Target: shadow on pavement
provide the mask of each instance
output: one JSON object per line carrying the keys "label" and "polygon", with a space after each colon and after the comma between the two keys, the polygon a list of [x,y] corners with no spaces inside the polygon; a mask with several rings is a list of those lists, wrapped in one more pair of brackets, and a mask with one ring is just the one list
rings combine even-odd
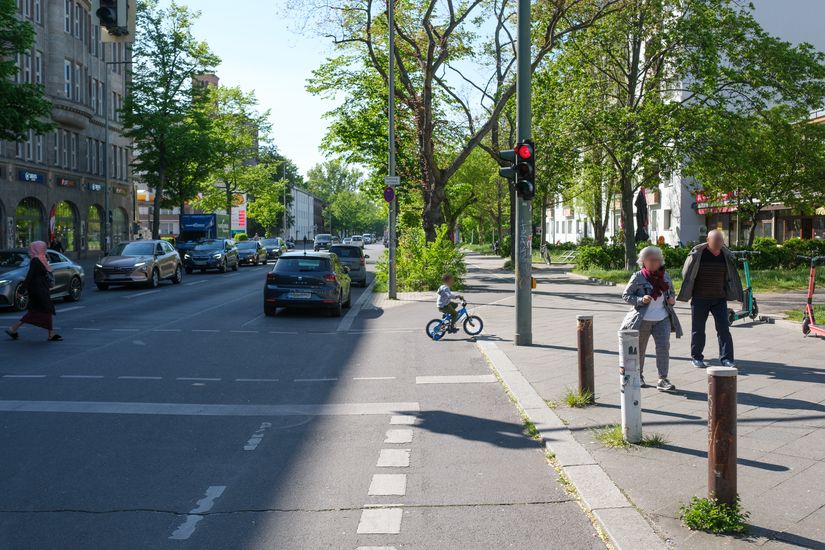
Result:
{"label": "shadow on pavement", "polygon": [[504,448],[514,449],[529,448],[538,448],[538,443],[530,439],[525,433],[522,424],[513,422],[505,422],[440,410],[424,411],[419,414],[417,426],[433,433],[455,436],[467,440],[480,442]]}
{"label": "shadow on pavement", "polygon": [[[752,406],[760,408],[775,409],[785,409],[803,411],[815,411],[825,413],[825,405],[813,402],[792,398],[765,397],[746,392],[738,392],[737,397],[737,401],[739,404]],[[689,400],[706,401],[708,397],[706,393],[689,390],[678,390],[676,393],[683,395]]]}
{"label": "shadow on pavement", "polygon": [[[777,472],[790,470],[788,466],[741,458],[737,458],[737,464],[750,467]],[[669,444],[664,444],[657,447],[658,449],[685,454],[702,458],[707,458],[707,451],[704,451],[681,446]]]}

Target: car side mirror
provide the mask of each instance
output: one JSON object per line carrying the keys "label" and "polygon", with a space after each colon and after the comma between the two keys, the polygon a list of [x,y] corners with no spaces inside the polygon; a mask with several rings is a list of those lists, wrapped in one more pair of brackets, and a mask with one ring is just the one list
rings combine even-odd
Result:
{"label": "car side mirror", "polygon": [[368,255],[364,255],[364,257],[365,259],[371,257]]}
{"label": "car side mirror", "polygon": [[343,268],[345,273],[349,273],[350,272],[350,268],[348,266],[344,266]]}

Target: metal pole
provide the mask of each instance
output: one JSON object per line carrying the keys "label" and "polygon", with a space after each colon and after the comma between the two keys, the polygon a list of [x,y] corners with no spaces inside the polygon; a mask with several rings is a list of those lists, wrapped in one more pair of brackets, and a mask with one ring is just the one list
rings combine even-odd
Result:
{"label": "metal pole", "polygon": [[110,144],[109,121],[109,96],[110,92],[109,87],[109,62],[104,62],[104,96],[103,100],[104,110],[104,130],[105,134],[104,159],[104,205],[103,228],[104,252],[108,253],[110,245],[110,234],[109,213],[110,209],[109,186],[109,154]]}
{"label": "metal pole", "polygon": [[[395,111],[394,100],[395,96],[394,85],[394,57],[395,53],[394,36],[394,0],[388,0],[388,55],[389,59],[388,78],[388,176],[396,176],[395,125]],[[397,195],[389,204],[389,250],[388,273],[388,298],[397,299],[396,262],[396,237]]]}
{"label": "metal pole", "polygon": [[[532,302],[531,298],[532,286],[532,221],[531,202],[523,200],[516,192],[516,236],[515,249],[516,263],[515,267],[516,285],[515,295],[516,301],[516,319],[515,344],[521,346],[532,344]],[[532,138],[531,119],[531,25],[530,18],[531,0],[518,0],[517,91],[517,133],[519,141]]]}
{"label": "metal pole", "polygon": [[284,180],[285,187],[284,190],[284,205],[283,224],[283,228],[284,242],[288,238],[287,215],[287,192],[289,188],[285,175],[286,160],[283,161],[282,168],[282,180]]}
{"label": "metal pole", "polygon": [[580,395],[588,394],[589,396],[588,403],[595,403],[594,374],[593,337],[593,315],[577,315],[577,322],[578,365],[579,387],[579,391]]}
{"label": "metal pole", "polygon": [[639,369],[639,335],[637,330],[620,330],[619,335],[620,385],[621,399],[622,432],[625,440],[631,443],[639,443],[642,439],[641,403],[641,389]]}
{"label": "metal pole", "polygon": [[731,505],[735,503],[737,494],[737,413],[737,369],[730,367],[711,367],[707,369],[708,379],[708,492],[710,497],[715,497],[719,502]]}

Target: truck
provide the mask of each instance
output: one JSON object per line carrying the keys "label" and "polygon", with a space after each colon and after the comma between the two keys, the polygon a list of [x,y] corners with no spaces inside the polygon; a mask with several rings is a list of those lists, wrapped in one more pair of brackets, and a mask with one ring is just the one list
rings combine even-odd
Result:
{"label": "truck", "polygon": [[229,216],[224,214],[181,214],[179,217],[180,233],[176,241],[176,247],[181,256],[192,249],[199,242],[204,239],[229,238]]}

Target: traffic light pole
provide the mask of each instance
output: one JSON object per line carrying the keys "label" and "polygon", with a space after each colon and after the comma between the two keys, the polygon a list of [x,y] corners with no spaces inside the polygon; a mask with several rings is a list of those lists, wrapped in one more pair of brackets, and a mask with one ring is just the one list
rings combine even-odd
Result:
{"label": "traffic light pole", "polygon": [[[531,201],[525,199],[516,193],[516,237],[515,248],[516,264],[515,268],[516,282],[515,296],[516,300],[516,321],[515,344],[521,346],[532,345],[532,268],[531,264],[532,252],[532,218]],[[531,120],[531,20],[531,0],[518,0],[517,90],[517,134],[519,142],[532,138]]]}
{"label": "traffic light pole", "polygon": [[[395,49],[394,40],[394,0],[388,0],[388,55],[389,59],[388,80],[388,176],[396,176],[395,124],[394,87],[394,53]],[[389,243],[388,284],[388,298],[397,299],[396,262],[396,235],[397,195],[389,202],[389,229],[388,233]]]}

